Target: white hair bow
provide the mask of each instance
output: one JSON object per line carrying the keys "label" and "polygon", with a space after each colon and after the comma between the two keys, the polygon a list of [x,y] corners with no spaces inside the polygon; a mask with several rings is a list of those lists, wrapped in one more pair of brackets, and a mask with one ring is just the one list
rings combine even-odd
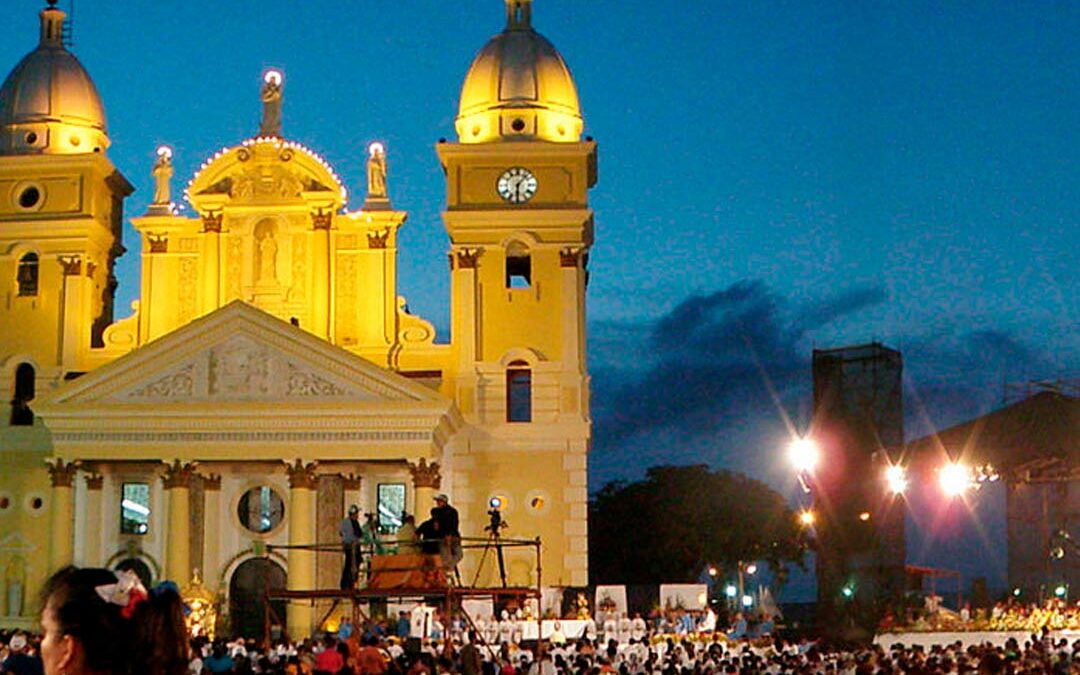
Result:
{"label": "white hair bow", "polygon": [[148,593],[136,574],[130,570],[124,570],[116,573],[117,583],[101,585],[95,587],[96,592],[105,602],[122,607],[121,614],[126,618],[130,618],[139,602],[147,599]]}

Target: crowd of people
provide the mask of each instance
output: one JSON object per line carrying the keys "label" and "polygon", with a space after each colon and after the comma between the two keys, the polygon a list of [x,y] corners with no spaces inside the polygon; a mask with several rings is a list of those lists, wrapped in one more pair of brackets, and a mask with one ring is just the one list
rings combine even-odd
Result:
{"label": "crowd of people", "polygon": [[[460,618],[448,620],[440,635],[417,640],[409,616],[355,626],[345,619],[336,632],[293,642],[279,640],[268,646],[241,639],[231,641],[189,637],[184,626],[183,605],[175,586],[165,583],[148,591],[133,574],[71,567],[59,571],[46,583],[39,635],[22,632],[0,634],[0,674],[25,675],[492,675],[720,675],[730,673],[763,674],[846,674],[1080,673],[1080,639],[1072,643],[1052,635],[1047,624],[1024,640],[1012,638],[1000,645],[949,643],[926,648],[917,645],[867,646],[828,645],[807,639],[789,641],[780,636],[736,637],[723,630],[709,631],[709,612],[670,611],[650,624],[641,617],[605,617],[591,635],[587,621],[582,637],[561,635],[558,626],[542,640],[526,640],[503,628],[503,619],[466,625]],[[1019,607],[1002,607],[996,618],[1001,620]],[[1056,611],[1068,608],[1052,605],[1040,609]],[[522,620],[506,615],[511,624]]]}
{"label": "crowd of people", "polygon": [[1016,600],[1002,601],[989,608],[973,608],[965,604],[958,612],[940,608],[910,616],[905,621],[898,621],[892,613],[886,613],[879,628],[885,632],[988,631],[1014,631],[1036,633],[1045,628],[1052,631],[1071,630],[1080,631],[1080,604],[1067,602],[1058,598],[1053,598],[1041,603],[1024,603]]}
{"label": "crowd of people", "polygon": [[[509,643],[488,646],[475,634],[461,642],[453,639],[407,643],[381,634],[385,627],[372,625],[347,635],[329,635],[296,643],[279,642],[264,650],[252,641],[209,641],[202,637],[185,644],[184,663],[156,660],[148,654],[101,661],[99,650],[118,654],[118,642],[130,648],[135,643],[121,635],[111,636],[113,644],[96,647],[73,636],[71,651],[64,651],[50,625],[40,637],[20,632],[0,636],[0,672],[18,675],[82,675],[88,673],[162,673],[194,675],[724,675],[735,672],[750,675],[796,674],[801,675],[881,675],[902,673],[935,675],[1057,673],[1080,673],[1080,641],[1054,640],[1046,632],[1021,642],[1012,638],[1002,646],[946,644],[925,648],[914,646],[827,646],[808,640],[792,642],[776,637],[753,641],[729,641],[718,634],[706,642],[674,637],[602,643],[583,638],[561,644],[546,642],[528,646]],[[169,645],[158,642],[157,647],[171,654]]]}

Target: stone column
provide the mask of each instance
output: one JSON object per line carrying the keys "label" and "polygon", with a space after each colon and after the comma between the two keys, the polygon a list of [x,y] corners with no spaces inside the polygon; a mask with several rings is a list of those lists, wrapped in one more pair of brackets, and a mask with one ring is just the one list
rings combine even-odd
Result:
{"label": "stone column", "polygon": [[62,303],[61,344],[60,365],[69,367],[80,362],[79,357],[90,346],[87,328],[91,323],[89,315],[88,280],[83,273],[84,267],[82,257],[78,255],[57,257],[63,271]]}
{"label": "stone column", "polygon": [[430,510],[434,505],[434,497],[441,485],[441,476],[438,462],[428,464],[426,458],[420,458],[416,464],[409,463],[409,469],[413,479],[414,487],[413,513],[418,522],[427,519]]}
{"label": "stone column", "polygon": [[52,488],[51,495],[49,569],[50,574],[61,567],[72,564],[73,558],[74,481],[78,467],[78,462],[66,462],[62,459],[58,459],[48,465]]}
{"label": "stone column", "polygon": [[204,245],[203,256],[203,267],[202,310],[202,314],[209,314],[218,308],[220,300],[220,237],[223,217],[221,211],[205,213],[202,217],[204,227],[203,232]]}
{"label": "stone column", "polygon": [[[317,481],[315,462],[306,464],[298,458],[294,464],[287,466],[290,489],[290,502],[286,512],[289,519],[289,543],[291,547],[312,545],[316,543],[316,534],[314,493]],[[313,590],[315,586],[315,551],[289,548],[287,558],[288,565],[287,590]],[[287,631],[291,640],[300,640],[309,636],[313,629],[314,612],[309,602],[296,600],[289,603],[287,610]]]}
{"label": "stone column", "polygon": [[[201,576],[205,582],[216,587],[216,581],[219,577],[221,524],[227,516],[221,512],[221,475],[211,474],[203,477],[204,501],[204,520],[203,557]],[[219,590],[212,586],[211,590]]]}
{"label": "stone column", "polygon": [[172,465],[168,466],[162,478],[164,488],[167,493],[167,516],[165,578],[174,582],[181,587],[187,585],[190,580],[191,565],[190,560],[190,488],[195,466],[190,463],[185,463],[175,460]]}
{"label": "stone column", "polygon": [[90,474],[85,477],[86,489],[85,542],[82,560],[82,564],[92,567],[99,567],[105,562],[102,555],[102,534],[104,530],[102,492],[104,477],[99,474]]}
{"label": "stone column", "polygon": [[332,212],[321,209],[312,214],[313,229],[312,262],[312,280],[311,325],[310,332],[325,339],[330,337],[331,296],[330,251],[330,230],[332,222]]}

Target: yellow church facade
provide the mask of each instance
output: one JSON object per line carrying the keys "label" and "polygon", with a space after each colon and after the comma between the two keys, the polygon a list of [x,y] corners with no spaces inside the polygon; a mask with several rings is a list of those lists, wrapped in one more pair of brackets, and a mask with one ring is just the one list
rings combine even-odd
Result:
{"label": "yellow church facade", "polygon": [[[335,543],[348,505],[376,514],[389,537],[405,511],[423,520],[439,491],[460,511],[464,536],[484,536],[490,501],[497,496],[514,538],[541,538],[542,581],[532,551],[507,550],[508,583],[562,587],[587,585],[587,459],[591,431],[585,345],[585,293],[593,224],[587,193],[596,180],[596,145],[582,136],[583,123],[573,80],[556,48],[533,29],[530,0],[506,0],[506,28],[481,49],[464,80],[454,141],[435,146],[446,175],[446,211],[451,320],[449,341],[438,341],[432,324],[410,313],[397,291],[397,234],[408,216],[388,200],[385,151],[375,142],[368,151],[366,196],[351,200],[345,185],[319,154],[282,134],[283,73],[265,73],[259,131],[207,159],[183,190],[174,186],[170,149],[161,148],[152,171],[153,204],[131,221],[142,240],[140,296],[128,317],[113,320],[114,261],[122,252],[123,203],[134,187],[109,160],[104,108],[91,79],[61,40],[64,13],[51,5],[42,10],[40,44],[11,72],[0,91],[0,272],[6,299],[0,310],[0,386],[7,388],[11,411],[0,420],[0,625],[29,625],[36,611],[35,594],[50,571],[61,565],[132,566],[150,577],[186,584],[195,575],[239,612],[254,574],[275,574],[288,589],[336,588],[342,555],[286,547]],[[308,634],[319,620],[315,609],[297,602],[287,608],[290,635]],[[479,556],[466,556],[461,576],[473,579]],[[494,570],[482,570],[480,582],[494,582]],[[183,197],[191,207],[183,214],[173,204]]]}

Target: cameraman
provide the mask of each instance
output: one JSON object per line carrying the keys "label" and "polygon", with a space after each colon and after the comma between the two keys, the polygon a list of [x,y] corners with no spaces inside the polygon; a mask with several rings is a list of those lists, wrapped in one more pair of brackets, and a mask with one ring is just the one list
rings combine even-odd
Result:
{"label": "cameraman", "polygon": [[459,515],[457,510],[450,505],[446,494],[440,493],[435,496],[436,507],[432,511],[432,517],[435,527],[435,531],[440,540],[440,550],[443,566],[448,573],[452,568],[459,584],[461,580],[456,566],[463,558],[459,525]]}

